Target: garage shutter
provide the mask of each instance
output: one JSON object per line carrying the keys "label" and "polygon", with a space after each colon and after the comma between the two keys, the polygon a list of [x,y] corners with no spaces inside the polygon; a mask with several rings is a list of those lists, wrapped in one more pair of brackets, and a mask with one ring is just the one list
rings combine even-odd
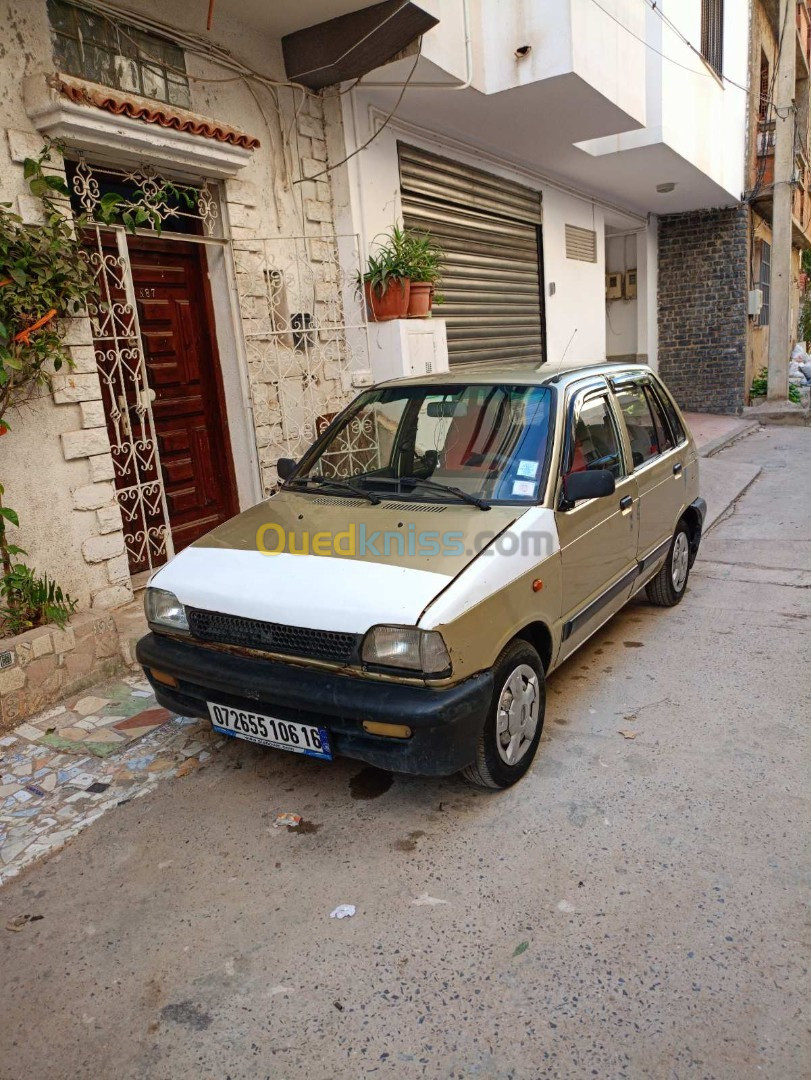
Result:
{"label": "garage shutter", "polygon": [[405,227],[429,234],[444,249],[446,257],[440,291],[445,301],[435,312],[447,320],[450,363],[522,359],[543,360],[543,330],[540,231],[542,218],[540,193],[509,181],[399,143],[400,178]]}

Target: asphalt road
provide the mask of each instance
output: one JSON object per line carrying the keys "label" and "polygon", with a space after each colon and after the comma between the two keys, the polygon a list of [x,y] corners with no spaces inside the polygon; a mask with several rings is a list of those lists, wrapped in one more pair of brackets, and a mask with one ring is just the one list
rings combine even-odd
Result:
{"label": "asphalt road", "polygon": [[[6,1080],[106,1077],[169,1080],[395,1078],[799,1078],[809,1076],[807,947],[802,942],[803,864],[808,865],[809,615],[811,611],[811,430],[769,428],[740,442],[713,461],[758,462],[764,472],[707,537],[682,606],[669,611],[632,603],[550,680],[546,729],[534,769],[515,790],[482,794],[454,780],[385,779],[346,761],[329,766],[234,743],[203,769],[109,813],[52,860],[33,868],[0,892],[0,1075]],[[298,831],[272,827],[282,810],[305,816]],[[21,912],[42,916],[15,934],[2,927]],[[328,916],[339,903],[356,904],[355,916],[339,921]]]}

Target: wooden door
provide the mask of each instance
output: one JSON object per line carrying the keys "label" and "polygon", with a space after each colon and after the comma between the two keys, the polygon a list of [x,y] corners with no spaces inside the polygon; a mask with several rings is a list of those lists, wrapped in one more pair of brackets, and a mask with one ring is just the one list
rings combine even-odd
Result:
{"label": "wooden door", "polygon": [[177,552],[236,513],[238,506],[221,377],[214,333],[213,315],[203,244],[140,236],[127,238],[160,463],[174,547]]}

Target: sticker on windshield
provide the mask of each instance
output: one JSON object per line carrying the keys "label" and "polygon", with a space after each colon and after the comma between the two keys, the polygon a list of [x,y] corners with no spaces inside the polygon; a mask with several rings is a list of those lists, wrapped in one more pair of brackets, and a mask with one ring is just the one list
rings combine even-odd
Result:
{"label": "sticker on windshield", "polygon": [[518,464],[517,476],[532,479],[536,479],[538,468],[538,462],[530,460],[520,460]]}
{"label": "sticker on windshield", "polygon": [[512,494],[519,496],[533,496],[535,487],[534,482],[523,480],[518,480],[513,482]]}

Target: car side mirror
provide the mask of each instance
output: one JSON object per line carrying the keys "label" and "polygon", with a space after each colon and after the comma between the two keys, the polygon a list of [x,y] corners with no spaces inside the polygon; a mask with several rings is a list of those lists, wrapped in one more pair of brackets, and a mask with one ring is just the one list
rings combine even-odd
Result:
{"label": "car side mirror", "polygon": [[609,470],[589,470],[571,473],[565,477],[563,487],[565,499],[570,505],[582,500],[603,497],[613,494],[615,490],[615,478]]}
{"label": "car side mirror", "polygon": [[296,461],[292,458],[280,458],[277,462],[277,474],[281,480],[285,480],[290,477],[296,466]]}

